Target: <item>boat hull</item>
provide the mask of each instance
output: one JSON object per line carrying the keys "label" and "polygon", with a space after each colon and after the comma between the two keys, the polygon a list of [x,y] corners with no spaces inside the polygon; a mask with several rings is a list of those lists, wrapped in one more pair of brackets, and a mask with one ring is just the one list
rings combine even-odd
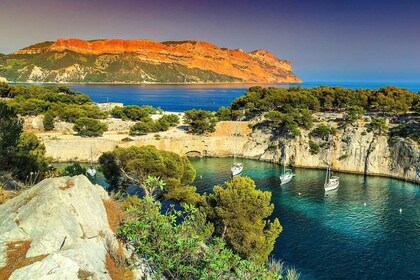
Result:
{"label": "boat hull", "polygon": [[281,185],[285,184],[291,181],[294,176],[294,174],[286,174],[279,176],[281,183]]}
{"label": "boat hull", "polygon": [[324,184],[324,187],[325,191],[330,191],[338,188],[339,184],[339,180],[337,179],[331,179],[328,183]]}

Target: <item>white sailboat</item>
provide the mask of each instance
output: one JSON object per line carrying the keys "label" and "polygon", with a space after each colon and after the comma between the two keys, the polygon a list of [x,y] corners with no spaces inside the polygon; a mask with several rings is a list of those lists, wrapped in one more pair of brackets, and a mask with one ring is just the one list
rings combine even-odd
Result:
{"label": "white sailboat", "polygon": [[325,180],[324,187],[325,191],[330,191],[338,188],[339,184],[339,177],[335,176],[331,176],[332,174],[332,172],[330,166],[328,166]]}
{"label": "white sailboat", "polygon": [[[339,185],[339,177],[335,176],[332,176],[331,165],[331,163],[329,164],[328,165],[325,179],[324,186],[325,191],[329,191],[337,189]],[[330,149],[330,153],[331,155],[331,151]]]}
{"label": "white sailboat", "polygon": [[238,162],[236,162],[236,155],[237,143],[238,129],[236,129],[235,136],[235,144],[234,157],[234,161],[232,166],[231,169],[232,176],[239,175],[243,170],[243,164]]}
{"label": "white sailboat", "polygon": [[92,177],[95,177],[96,173],[96,170],[93,165],[93,160],[92,145],[91,147],[90,163],[89,169],[88,167],[87,172],[87,174]]}
{"label": "white sailboat", "polygon": [[281,185],[285,184],[291,181],[295,174],[294,175],[291,169],[286,169],[285,166],[285,162],[286,154],[284,150],[283,149],[284,155],[282,169],[282,173],[279,177],[280,181],[281,181]]}
{"label": "white sailboat", "polygon": [[281,183],[281,185],[285,184],[291,181],[295,174],[294,175],[291,169],[285,169],[285,167],[283,164],[283,170],[282,175],[279,176]]}

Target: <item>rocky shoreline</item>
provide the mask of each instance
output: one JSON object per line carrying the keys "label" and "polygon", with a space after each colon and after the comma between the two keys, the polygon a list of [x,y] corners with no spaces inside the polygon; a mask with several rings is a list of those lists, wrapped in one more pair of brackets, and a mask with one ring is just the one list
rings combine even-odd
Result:
{"label": "rocky shoreline", "polygon": [[[142,136],[130,136],[125,132],[130,124],[114,120],[108,120],[111,124],[111,131],[106,132],[103,137],[95,138],[82,137],[73,135],[69,128],[63,124],[58,127],[62,130],[49,133],[40,132],[36,133],[45,145],[47,155],[53,158],[57,162],[68,162],[72,161],[89,162],[92,154],[93,162],[97,160],[102,153],[113,150],[117,146],[122,147],[152,145],[160,149],[171,151],[182,155],[204,157],[229,157],[233,155],[237,139],[237,149],[236,156],[244,158],[279,163],[297,167],[320,169],[325,169],[330,161],[332,170],[343,172],[396,178],[416,183],[420,183],[420,149],[419,144],[411,140],[396,138],[390,140],[387,136],[377,135],[368,131],[362,122],[356,127],[352,126],[338,131],[329,144],[322,140],[315,140],[319,149],[316,153],[311,149],[309,142],[314,140],[309,131],[303,130],[301,135],[293,139],[289,139],[274,135],[269,131],[262,129],[256,129],[252,130],[249,126],[250,122],[236,122],[232,121],[220,122],[216,125],[216,131],[206,136],[200,136],[187,134],[182,126],[157,134],[150,134]],[[39,121],[32,119],[29,126],[33,129]],[[240,136],[235,140],[235,131],[238,126]]]}

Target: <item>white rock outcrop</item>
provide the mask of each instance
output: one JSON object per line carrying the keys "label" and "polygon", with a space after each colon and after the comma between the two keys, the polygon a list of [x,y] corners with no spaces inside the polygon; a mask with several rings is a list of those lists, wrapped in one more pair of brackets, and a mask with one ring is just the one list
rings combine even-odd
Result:
{"label": "white rock outcrop", "polygon": [[107,192],[100,185],[93,185],[85,176],[81,176],[46,179],[38,184],[0,206],[0,267],[6,263],[7,255],[4,249],[8,243],[18,241],[31,241],[29,249],[26,254],[26,258],[34,257],[42,255],[47,256],[41,260],[16,270],[11,274],[10,279],[79,279],[78,275],[81,270],[89,274],[91,279],[111,279],[106,268],[105,261],[107,250],[107,241],[116,242],[116,238],[109,225],[103,200],[109,199]]}

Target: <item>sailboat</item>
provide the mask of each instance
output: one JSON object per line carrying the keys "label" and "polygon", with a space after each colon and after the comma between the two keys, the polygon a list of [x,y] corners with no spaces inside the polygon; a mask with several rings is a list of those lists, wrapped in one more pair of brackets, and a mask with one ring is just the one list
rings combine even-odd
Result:
{"label": "sailboat", "polygon": [[289,182],[290,182],[295,175],[292,171],[291,169],[287,169],[285,168],[285,164],[286,154],[284,146],[282,150],[283,157],[282,172],[279,178],[281,182],[280,186],[281,185],[285,184]]}
{"label": "sailboat", "polygon": [[324,187],[325,191],[330,191],[338,188],[339,184],[339,177],[335,176],[332,176],[332,173],[331,168],[332,167],[328,166],[325,180]]}
{"label": "sailboat", "polygon": [[325,179],[324,186],[325,191],[330,191],[338,188],[339,184],[339,177],[335,176],[332,176],[331,165],[332,164],[328,164],[328,166]]}
{"label": "sailboat", "polygon": [[237,141],[238,133],[238,129],[237,127],[235,134],[235,144],[234,159],[233,166],[232,164],[231,170],[232,176],[238,175],[242,172],[243,168],[243,164],[238,162],[236,162],[236,157]]}
{"label": "sailboat", "polygon": [[96,170],[93,165],[93,160],[92,145],[91,147],[90,163],[89,169],[88,167],[87,172],[87,174],[92,177],[95,177],[96,173]]}
{"label": "sailboat", "polygon": [[291,169],[285,169],[284,163],[283,165],[283,170],[282,175],[279,176],[281,183],[281,185],[285,184],[291,181],[295,174],[294,175]]}

